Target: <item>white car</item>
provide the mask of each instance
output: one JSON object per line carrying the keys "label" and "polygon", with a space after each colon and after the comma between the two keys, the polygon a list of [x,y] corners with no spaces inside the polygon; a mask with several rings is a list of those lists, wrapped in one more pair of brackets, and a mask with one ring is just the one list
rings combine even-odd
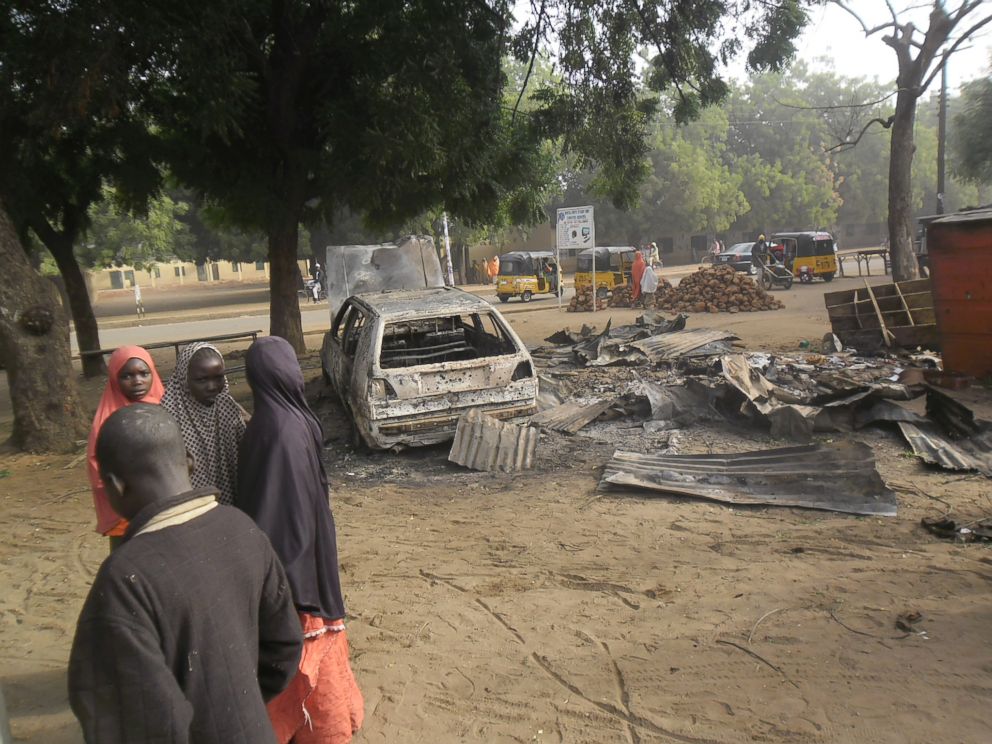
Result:
{"label": "white car", "polygon": [[502,419],[535,413],[539,382],[530,356],[523,343],[495,307],[475,295],[453,288],[438,287],[374,292],[350,296],[342,304],[324,341],[322,366],[353,421],[355,443],[379,449],[427,445],[452,439],[458,418],[469,409],[478,409]]}

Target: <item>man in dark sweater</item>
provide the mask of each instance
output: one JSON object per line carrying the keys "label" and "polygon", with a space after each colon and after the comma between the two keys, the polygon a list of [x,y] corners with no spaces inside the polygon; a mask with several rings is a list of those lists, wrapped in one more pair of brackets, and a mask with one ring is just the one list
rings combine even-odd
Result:
{"label": "man in dark sweater", "polygon": [[240,509],[219,505],[211,489],[192,490],[183,438],[174,419],[162,407],[137,403],[115,412],[104,424],[97,443],[97,457],[111,506],[131,522],[122,544],[103,562],[81,612],[69,662],[69,699],[87,741],[93,744],[268,744],[275,741],[264,703],[284,689],[296,672],[302,646],[301,628],[283,568],[264,533]]}

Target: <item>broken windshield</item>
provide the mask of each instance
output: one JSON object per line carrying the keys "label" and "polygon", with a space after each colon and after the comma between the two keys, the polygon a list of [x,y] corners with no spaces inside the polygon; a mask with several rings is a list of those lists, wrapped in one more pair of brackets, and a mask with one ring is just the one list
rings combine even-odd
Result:
{"label": "broken windshield", "polygon": [[378,365],[385,370],[423,365],[472,360],[517,353],[515,344],[491,313],[483,314],[473,313],[385,323]]}

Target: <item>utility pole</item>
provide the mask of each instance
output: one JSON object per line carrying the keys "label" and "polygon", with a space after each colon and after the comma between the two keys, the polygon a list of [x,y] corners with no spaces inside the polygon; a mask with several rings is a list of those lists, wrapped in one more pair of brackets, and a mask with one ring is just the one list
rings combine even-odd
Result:
{"label": "utility pole", "polygon": [[447,282],[448,286],[454,286],[453,268],[451,256],[448,222],[446,211],[443,211],[443,225],[445,248]]}
{"label": "utility pole", "polygon": [[943,214],[945,205],[945,158],[946,136],[947,106],[947,62],[942,69],[941,84],[939,99],[938,126],[937,173],[936,214]]}

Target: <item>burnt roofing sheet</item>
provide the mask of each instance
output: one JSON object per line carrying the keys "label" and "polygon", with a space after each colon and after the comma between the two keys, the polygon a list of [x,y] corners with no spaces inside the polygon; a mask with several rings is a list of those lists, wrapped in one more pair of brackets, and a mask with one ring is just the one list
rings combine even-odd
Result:
{"label": "burnt roofing sheet", "polygon": [[895,516],[897,506],[895,496],[885,485],[876,469],[871,448],[862,442],[839,442],[828,445],[816,444],[751,452],[701,455],[650,455],[617,451],[606,467],[599,487],[609,490],[640,490],[701,498],[731,504],[792,506],[862,515]]}

